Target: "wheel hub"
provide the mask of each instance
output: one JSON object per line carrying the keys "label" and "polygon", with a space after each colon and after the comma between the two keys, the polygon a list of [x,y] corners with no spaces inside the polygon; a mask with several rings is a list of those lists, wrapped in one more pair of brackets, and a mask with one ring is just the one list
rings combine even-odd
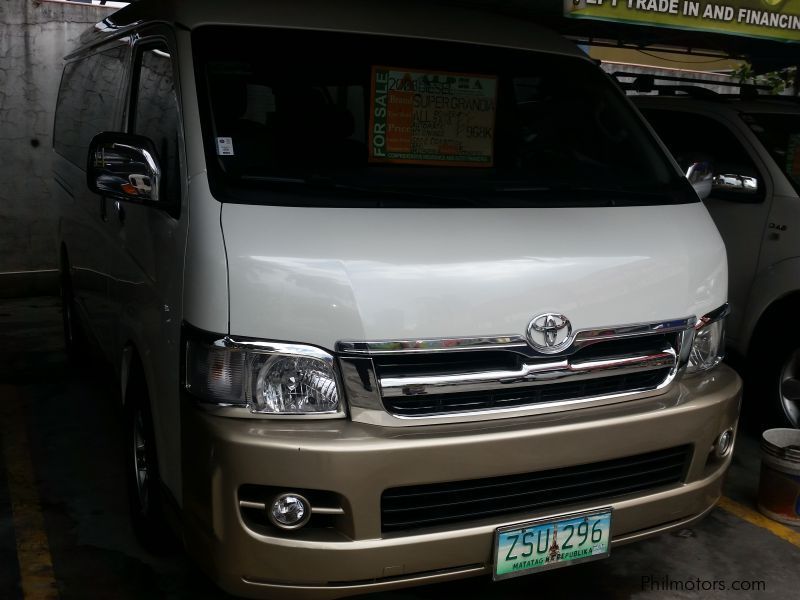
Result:
{"label": "wheel hub", "polygon": [[137,410],[135,416],[133,430],[134,458],[135,479],[140,507],[143,512],[146,512],[149,500],[149,473],[147,440],[144,429],[144,420],[141,410]]}
{"label": "wheel hub", "polygon": [[789,357],[782,368],[779,386],[779,392],[782,409],[790,423],[795,427],[800,427],[800,348],[797,348]]}

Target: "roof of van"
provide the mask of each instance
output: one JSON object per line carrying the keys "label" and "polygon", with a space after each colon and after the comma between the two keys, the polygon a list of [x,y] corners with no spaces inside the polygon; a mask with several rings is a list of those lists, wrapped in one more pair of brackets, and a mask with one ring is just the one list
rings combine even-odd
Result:
{"label": "roof of van", "polygon": [[211,24],[260,26],[352,32],[450,40],[542,51],[574,56],[583,56],[576,46],[555,33],[522,20],[507,17],[494,13],[415,0],[392,2],[384,0],[261,0],[257,2],[250,0],[140,0],[114,13],[82,36],[81,47],[92,46],[139,23],[159,21],[178,24],[189,29]]}

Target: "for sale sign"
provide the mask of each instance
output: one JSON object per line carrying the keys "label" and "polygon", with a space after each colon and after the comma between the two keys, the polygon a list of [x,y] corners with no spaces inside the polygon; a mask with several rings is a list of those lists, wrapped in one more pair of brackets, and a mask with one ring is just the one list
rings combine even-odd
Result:
{"label": "for sale sign", "polygon": [[372,71],[371,92],[370,147],[369,162],[434,165],[488,167],[493,166],[497,81],[493,76],[375,66]]}

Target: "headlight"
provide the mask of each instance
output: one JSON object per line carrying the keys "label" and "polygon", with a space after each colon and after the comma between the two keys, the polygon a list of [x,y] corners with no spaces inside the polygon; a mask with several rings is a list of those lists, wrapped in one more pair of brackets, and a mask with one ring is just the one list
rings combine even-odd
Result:
{"label": "headlight", "polygon": [[227,338],[208,342],[204,342],[190,339],[186,341],[186,369],[185,388],[202,402],[224,406],[245,408],[252,414],[267,415],[343,417],[344,411],[338,388],[333,356],[319,348],[303,345],[237,340]]}
{"label": "headlight", "polygon": [[706,315],[700,319],[695,327],[694,340],[688,357],[687,374],[697,373],[707,371],[718,365],[724,359],[725,341],[725,318],[729,312],[727,304]]}

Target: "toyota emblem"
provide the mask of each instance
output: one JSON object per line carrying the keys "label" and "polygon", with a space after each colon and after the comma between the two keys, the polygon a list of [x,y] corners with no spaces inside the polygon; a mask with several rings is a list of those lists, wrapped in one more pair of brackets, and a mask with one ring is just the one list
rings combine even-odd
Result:
{"label": "toyota emblem", "polygon": [[570,322],[564,315],[556,313],[546,313],[535,316],[530,322],[527,329],[527,339],[531,346],[540,352],[548,354],[558,353],[566,348],[572,342],[572,327]]}

